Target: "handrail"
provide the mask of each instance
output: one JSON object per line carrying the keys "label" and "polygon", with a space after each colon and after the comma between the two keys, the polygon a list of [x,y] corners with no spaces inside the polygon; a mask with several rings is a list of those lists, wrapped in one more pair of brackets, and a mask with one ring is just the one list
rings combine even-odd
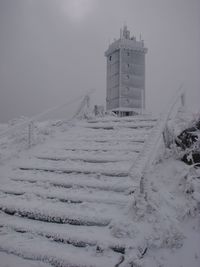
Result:
{"label": "handrail", "polygon": [[181,99],[181,102],[182,106],[185,106],[185,91],[183,90],[183,86],[181,85],[176,93],[175,97],[172,100],[169,106],[160,118],[152,131],[150,136],[146,141],[142,150],[139,154],[134,163],[131,167],[129,171],[130,175],[134,180],[136,179],[139,181],[140,185],[140,193],[144,194],[144,185],[147,172],[149,171],[152,165],[156,158],[160,144],[163,132],[169,119],[174,107],[178,101],[179,100]]}
{"label": "handrail", "polygon": [[[2,138],[12,133],[25,128],[26,127],[28,127],[28,143],[30,147],[31,145],[31,138],[32,134],[33,126],[32,127],[34,121],[38,120],[47,115],[50,113],[57,111],[66,106],[68,106],[74,103],[83,98],[84,105],[86,97],[89,98],[89,95],[95,90],[90,90],[85,94],[77,97],[72,100],[69,101],[60,105],[55,106],[44,111],[30,118],[24,122],[16,125],[5,131],[1,132],[0,133],[0,138]],[[80,110],[80,106],[78,109],[78,110],[72,118],[74,118]],[[83,106],[81,101],[81,109],[82,107]],[[88,104],[88,101],[87,102]]]}

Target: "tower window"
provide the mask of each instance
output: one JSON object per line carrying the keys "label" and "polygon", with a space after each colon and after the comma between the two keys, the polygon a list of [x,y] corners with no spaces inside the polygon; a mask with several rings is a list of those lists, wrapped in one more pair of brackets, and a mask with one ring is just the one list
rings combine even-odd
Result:
{"label": "tower window", "polygon": [[130,52],[127,52],[127,56],[130,56]]}
{"label": "tower window", "polygon": [[112,59],[112,56],[109,56],[109,61],[113,60]]}
{"label": "tower window", "polygon": [[127,65],[128,69],[130,66],[129,62]]}

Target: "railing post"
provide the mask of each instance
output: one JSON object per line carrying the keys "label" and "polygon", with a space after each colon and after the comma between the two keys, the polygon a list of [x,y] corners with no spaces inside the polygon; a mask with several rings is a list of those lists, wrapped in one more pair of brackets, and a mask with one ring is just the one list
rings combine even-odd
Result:
{"label": "railing post", "polygon": [[185,92],[181,94],[181,103],[182,107],[185,107],[186,103],[186,101]]}
{"label": "railing post", "polygon": [[33,121],[31,121],[28,125],[28,147],[30,148],[32,146],[33,136]]}
{"label": "railing post", "polygon": [[140,194],[144,194],[144,175],[142,175],[142,177],[140,179]]}
{"label": "railing post", "polygon": [[86,97],[86,103],[88,110],[90,107],[90,98],[88,94]]}

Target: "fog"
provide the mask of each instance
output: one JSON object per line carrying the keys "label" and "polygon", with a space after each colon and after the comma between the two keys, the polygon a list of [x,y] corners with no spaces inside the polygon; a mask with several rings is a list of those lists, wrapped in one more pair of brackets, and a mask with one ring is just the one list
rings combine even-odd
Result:
{"label": "fog", "polygon": [[0,122],[5,122],[15,117],[23,116],[31,116],[43,111],[48,108],[67,102],[75,97],[84,94],[87,90],[95,89],[94,101],[99,104],[105,104],[106,82],[106,62],[104,53],[110,42],[119,37],[119,31],[125,22],[132,33],[138,38],[141,33],[148,51],[146,58],[146,87],[147,109],[156,112],[161,112],[182,82],[187,92],[187,105],[195,112],[199,111],[200,91],[200,1],[196,0],[0,0]]}

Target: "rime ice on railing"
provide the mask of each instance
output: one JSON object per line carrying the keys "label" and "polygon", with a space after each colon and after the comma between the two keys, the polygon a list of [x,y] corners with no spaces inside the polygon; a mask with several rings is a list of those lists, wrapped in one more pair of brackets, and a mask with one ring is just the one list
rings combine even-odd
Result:
{"label": "rime ice on railing", "polygon": [[140,184],[140,193],[147,193],[144,187],[147,182],[147,174],[156,158],[162,139],[163,132],[171,115],[174,108],[178,101],[181,100],[181,105],[185,107],[185,94],[182,88],[182,86],[181,85],[177,92],[175,97],[174,97],[166,111],[163,114],[152,131],[150,136],[145,143],[143,148],[133,165],[130,169],[130,174],[133,179],[137,179]]}
{"label": "rime ice on railing", "polygon": [[89,91],[86,95],[82,95],[73,99],[74,100],[68,101],[68,102],[61,105],[56,106],[52,108],[48,109],[43,112],[36,115],[31,118],[8,129],[6,131],[0,132],[0,139],[16,133],[27,129],[27,141],[28,147],[31,147],[33,144],[33,138],[34,122],[38,121],[45,116],[53,112],[55,112],[63,108],[63,107],[67,107],[71,105],[76,102],[81,101],[80,105],[79,105],[77,110],[74,115],[71,116],[71,118],[73,118],[77,116],[85,106],[86,104],[88,107],[89,103],[89,99],[90,95],[93,91]]}

